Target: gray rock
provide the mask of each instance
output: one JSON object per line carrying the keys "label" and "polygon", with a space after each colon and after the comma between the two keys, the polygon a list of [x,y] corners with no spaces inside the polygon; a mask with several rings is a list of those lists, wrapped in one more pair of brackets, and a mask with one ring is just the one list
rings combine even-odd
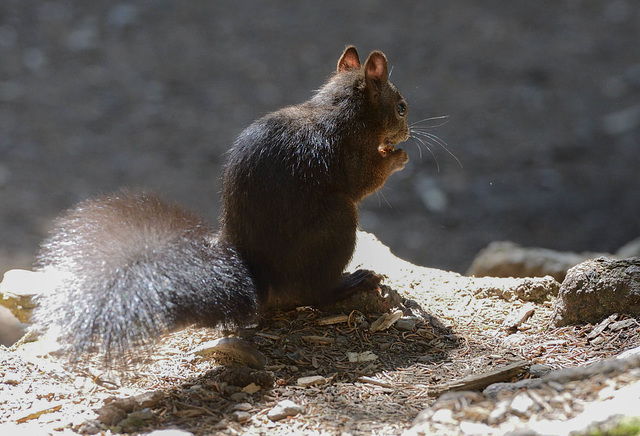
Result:
{"label": "gray rock", "polygon": [[543,277],[549,275],[562,283],[568,269],[587,259],[603,255],[602,253],[584,253],[562,252],[541,248],[522,247],[512,242],[506,241],[498,241],[490,244],[476,256],[466,274],[478,277],[486,276],[499,277]]}
{"label": "gray rock", "polygon": [[596,323],[614,313],[624,313],[633,316],[640,316],[640,258],[633,258],[618,260],[602,257],[584,262],[570,269],[560,289],[552,317],[552,325],[559,327],[573,324]]}
{"label": "gray rock", "polygon": [[251,419],[251,414],[245,411],[235,411],[231,413],[231,417],[236,421],[239,422],[245,422]]}
{"label": "gray rock", "polygon": [[250,395],[244,392],[237,392],[230,395],[230,399],[233,401],[241,402],[245,402],[249,400],[250,399]]}
{"label": "gray rock", "polygon": [[484,389],[482,393],[489,398],[496,399],[501,392],[514,392],[527,389],[533,389],[538,388],[544,385],[553,385],[562,390],[565,384],[575,381],[589,379],[598,375],[606,375],[619,372],[627,371],[631,369],[640,367],[640,354],[634,354],[622,359],[610,359],[592,364],[582,367],[565,368],[556,370],[552,370],[544,365],[532,365],[528,371],[532,374],[531,370],[536,366],[546,368],[547,372],[540,378],[525,379],[510,383],[508,382],[500,382],[489,385]]}
{"label": "gray rock", "polygon": [[533,377],[541,377],[547,374],[551,371],[551,367],[541,364],[532,364],[529,368],[528,370],[529,374]]}
{"label": "gray rock", "polygon": [[411,331],[420,323],[424,321],[420,318],[415,316],[409,316],[407,317],[403,317],[397,321],[395,325],[396,329],[403,331]]}
{"label": "gray rock", "polygon": [[[544,277],[522,278],[518,279],[500,278],[490,278],[489,286],[478,285],[474,291],[477,296],[485,298],[492,296],[496,296],[504,299],[510,301],[517,299],[524,301],[541,302],[557,295],[561,285],[551,276]],[[511,284],[506,286],[500,284],[500,280],[508,281],[511,280]]]}
{"label": "gray rock", "polygon": [[533,388],[537,388],[543,384],[540,379],[523,379],[513,383],[503,382],[494,383],[488,386],[483,390],[483,394],[490,398],[496,398],[502,392],[515,392],[524,389]]}

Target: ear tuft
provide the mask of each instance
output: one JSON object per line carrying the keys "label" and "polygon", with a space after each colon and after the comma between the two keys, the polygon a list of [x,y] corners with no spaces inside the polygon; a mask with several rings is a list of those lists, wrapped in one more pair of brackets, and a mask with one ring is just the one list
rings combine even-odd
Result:
{"label": "ear tuft", "polygon": [[359,68],[361,65],[357,51],[354,46],[348,46],[344,51],[338,62],[337,68],[337,72],[341,73],[355,68]]}
{"label": "ear tuft", "polygon": [[387,82],[388,76],[388,65],[386,57],[381,51],[373,51],[366,60],[365,65],[365,77],[368,83],[373,82],[379,86]]}

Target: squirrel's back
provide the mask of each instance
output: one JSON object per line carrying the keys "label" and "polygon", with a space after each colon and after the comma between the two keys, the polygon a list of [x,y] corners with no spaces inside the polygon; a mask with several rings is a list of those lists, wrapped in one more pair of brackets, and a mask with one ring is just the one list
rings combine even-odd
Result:
{"label": "squirrel's back", "polygon": [[253,281],[243,261],[232,248],[216,242],[216,236],[200,217],[151,195],[122,191],[117,194],[83,202],[57,220],[53,235],[43,243],[39,258],[39,266],[44,272],[55,271],[62,280],[53,294],[43,297],[34,315],[37,323],[48,327],[60,327],[60,341],[69,345],[71,357],[78,358],[94,348],[103,353],[108,361],[135,345],[142,345],[175,328],[193,323],[210,326],[223,325],[239,325],[254,317],[257,309],[257,298]]}

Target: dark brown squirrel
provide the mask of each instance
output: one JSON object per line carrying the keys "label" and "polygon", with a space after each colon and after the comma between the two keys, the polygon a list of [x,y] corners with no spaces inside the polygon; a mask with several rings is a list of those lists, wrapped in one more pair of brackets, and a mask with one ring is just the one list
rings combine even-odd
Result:
{"label": "dark brown squirrel", "polygon": [[395,145],[408,139],[407,103],[388,78],[388,61],[381,51],[373,51],[362,66],[354,46],[347,47],[339,60],[336,72],[308,102],[275,111],[252,123],[235,141],[223,170],[223,209],[217,234],[199,216],[149,194],[126,191],[81,203],[58,219],[52,235],[43,243],[38,258],[38,269],[56,272],[61,279],[54,292],[42,297],[33,317],[37,329],[59,328],[58,338],[72,360],[83,359],[90,351],[99,351],[108,363],[126,353],[132,346],[150,343],[161,334],[189,324],[231,327],[245,325],[267,308],[291,308],[301,304],[321,306],[342,299],[359,289],[378,286],[378,276],[363,269],[349,275],[342,274],[354,251],[357,225],[357,207],[361,200],[381,187],[392,173],[403,168],[409,156]]}

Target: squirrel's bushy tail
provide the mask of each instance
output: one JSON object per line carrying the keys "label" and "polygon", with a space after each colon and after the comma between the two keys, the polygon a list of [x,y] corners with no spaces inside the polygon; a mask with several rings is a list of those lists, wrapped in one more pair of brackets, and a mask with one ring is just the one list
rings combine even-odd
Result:
{"label": "squirrel's bushy tail", "polygon": [[178,327],[190,324],[231,326],[246,323],[254,317],[258,304],[255,286],[247,267],[233,248],[218,243],[214,234],[201,218],[176,206],[165,203],[151,195],[123,191],[117,194],[83,202],[58,219],[52,236],[43,243],[38,259],[39,269],[46,273],[53,272],[61,278],[54,291],[42,296],[34,313],[35,328],[59,327],[58,338],[71,360],[81,360],[90,352],[99,352],[109,362],[123,355],[134,346],[151,343],[155,338]]}

